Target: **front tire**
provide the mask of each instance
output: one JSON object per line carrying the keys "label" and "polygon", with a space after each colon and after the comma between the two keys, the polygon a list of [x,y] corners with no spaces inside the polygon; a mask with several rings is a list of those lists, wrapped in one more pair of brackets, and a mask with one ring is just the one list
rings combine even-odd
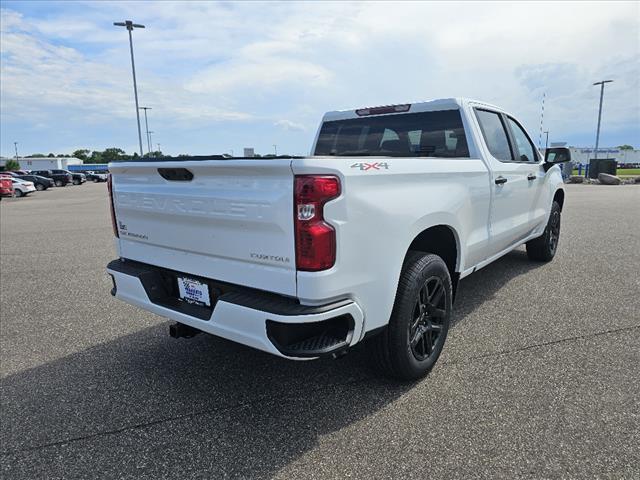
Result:
{"label": "front tire", "polygon": [[80,180],[75,180],[74,178],[73,183],[73,185],[80,185]]}
{"label": "front tire", "polygon": [[24,194],[21,190],[17,190],[16,188],[15,193],[15,197],[20,198],[24,196]]}
{"label": "front tire", "polygon": [[404,380],[416,380],[426,375],[434,366],[442,350],[449,328],[452,309],[452,285],[449,271],[443,260],[437,255],[411,251],[407,256],[401,274],[393,310],[388,325],[382,332],[371,339],[367,347],[374,364],[380,370],[387,375]]}
{"label": "front tire", "polygon": [[56,187],[60,187],[64,186],[63,182],[60,180],[55,180],[55,185]]}
{"label": "front tire", "polygon": [[43,184],[37,183],[35,186],[35,187],[37,191],[41,191],[45,190],[45,186]]}
{"label": "front tire", "polygon": [[552,206],[548,222],[542,235],[541,236],[526,243],[527,254],[530,260],[537,261],[548,262],[552,260],[556,253],[560,234],[561,214],[561,208],[558,202],[554,200]]}

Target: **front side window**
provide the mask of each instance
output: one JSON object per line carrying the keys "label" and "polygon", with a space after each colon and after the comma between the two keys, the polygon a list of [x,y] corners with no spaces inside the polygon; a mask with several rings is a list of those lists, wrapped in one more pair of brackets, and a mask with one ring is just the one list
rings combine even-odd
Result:
{"label": "front side window", "polygon": [[410,157],[470,157],[462,121],[459,110],[440,111],[371,116],[351,119],[323,122],[314,154],[336,156],[387,156]]}
{"label": "front side window", "polygon": [[514,137],[516,146],[516,160],[522,162],[537,162],[538,158],[534,148],[523,129],[511,118],[507,116],[507,120]]}
{"label": "front side window", "polygon": [[499,114],[494,112],[476,109],[476,113],[485,141],[490,152],[496,159],[506,161],[512,161],[513,159],[506,131]]}

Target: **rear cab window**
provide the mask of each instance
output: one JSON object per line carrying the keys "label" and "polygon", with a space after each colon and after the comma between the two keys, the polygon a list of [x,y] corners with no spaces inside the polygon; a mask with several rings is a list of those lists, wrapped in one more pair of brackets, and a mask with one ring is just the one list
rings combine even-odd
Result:
{"label": "rear cab window", "polygon": [[442,158],[469,157],[469,152],[463,124],[459,110],[443,110],[437,111],[369,116],[358,118],[323,122],[313,155],[322,156],[384,156],[407,157],[438,157]]}

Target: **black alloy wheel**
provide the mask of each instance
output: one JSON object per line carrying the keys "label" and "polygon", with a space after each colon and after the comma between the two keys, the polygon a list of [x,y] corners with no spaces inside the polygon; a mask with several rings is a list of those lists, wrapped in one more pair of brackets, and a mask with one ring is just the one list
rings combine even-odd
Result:
{"label": "black alloy wheel", "polygon": [[548,225],[549,231],[549,248],[552,255],[556,255],[555,254],[557,247],[560,234],[560,211],[555,209],[551,213]]}
{"label": "black alloy wheel", "polygon": [[394,306],[388,324],[378,333],[368,339],[367,350],[374,365],[384,374],[398,379],[412,381],[423,377],[428,374],[437,361],[443,349],[452,317],[452,286],[450,272],[442,258],[434,254],[415,251],[409,251],[406,257],[398,284]]}
{"label": "black alloy wheel", "polygon": [[410,344],[411,350],[415,358],[419,361],[423,361],[429,358],[435,349],[439,349],[439,343],[442,337],[443,327],[443,321],[447,314],[446,309],[446,302],[444,286],[442,280],[435,276],[428,279],[419,291],[414,310],[413,321],[410,325],[409,334]]}
{"label": "black alloy wheel", "polygon": [[556,254],[560,236],[561,216],[561,208],[559,202],[555,201],[552,204],[551,210],[547,224],[542,235],[526,243],[526,249],[529,259],[536,261],[540,261],[547,262],[552,260]]}

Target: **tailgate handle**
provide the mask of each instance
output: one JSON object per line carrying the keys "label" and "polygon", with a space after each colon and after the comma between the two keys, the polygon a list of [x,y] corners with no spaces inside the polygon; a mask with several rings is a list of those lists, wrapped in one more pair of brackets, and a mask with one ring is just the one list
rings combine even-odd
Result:
{"label": "tailgate handle", "polygon": [[184,168],[157,168],[158,172],[165,180],[174,181],[191,181],[193,178],[193,173],[188,170]]}

